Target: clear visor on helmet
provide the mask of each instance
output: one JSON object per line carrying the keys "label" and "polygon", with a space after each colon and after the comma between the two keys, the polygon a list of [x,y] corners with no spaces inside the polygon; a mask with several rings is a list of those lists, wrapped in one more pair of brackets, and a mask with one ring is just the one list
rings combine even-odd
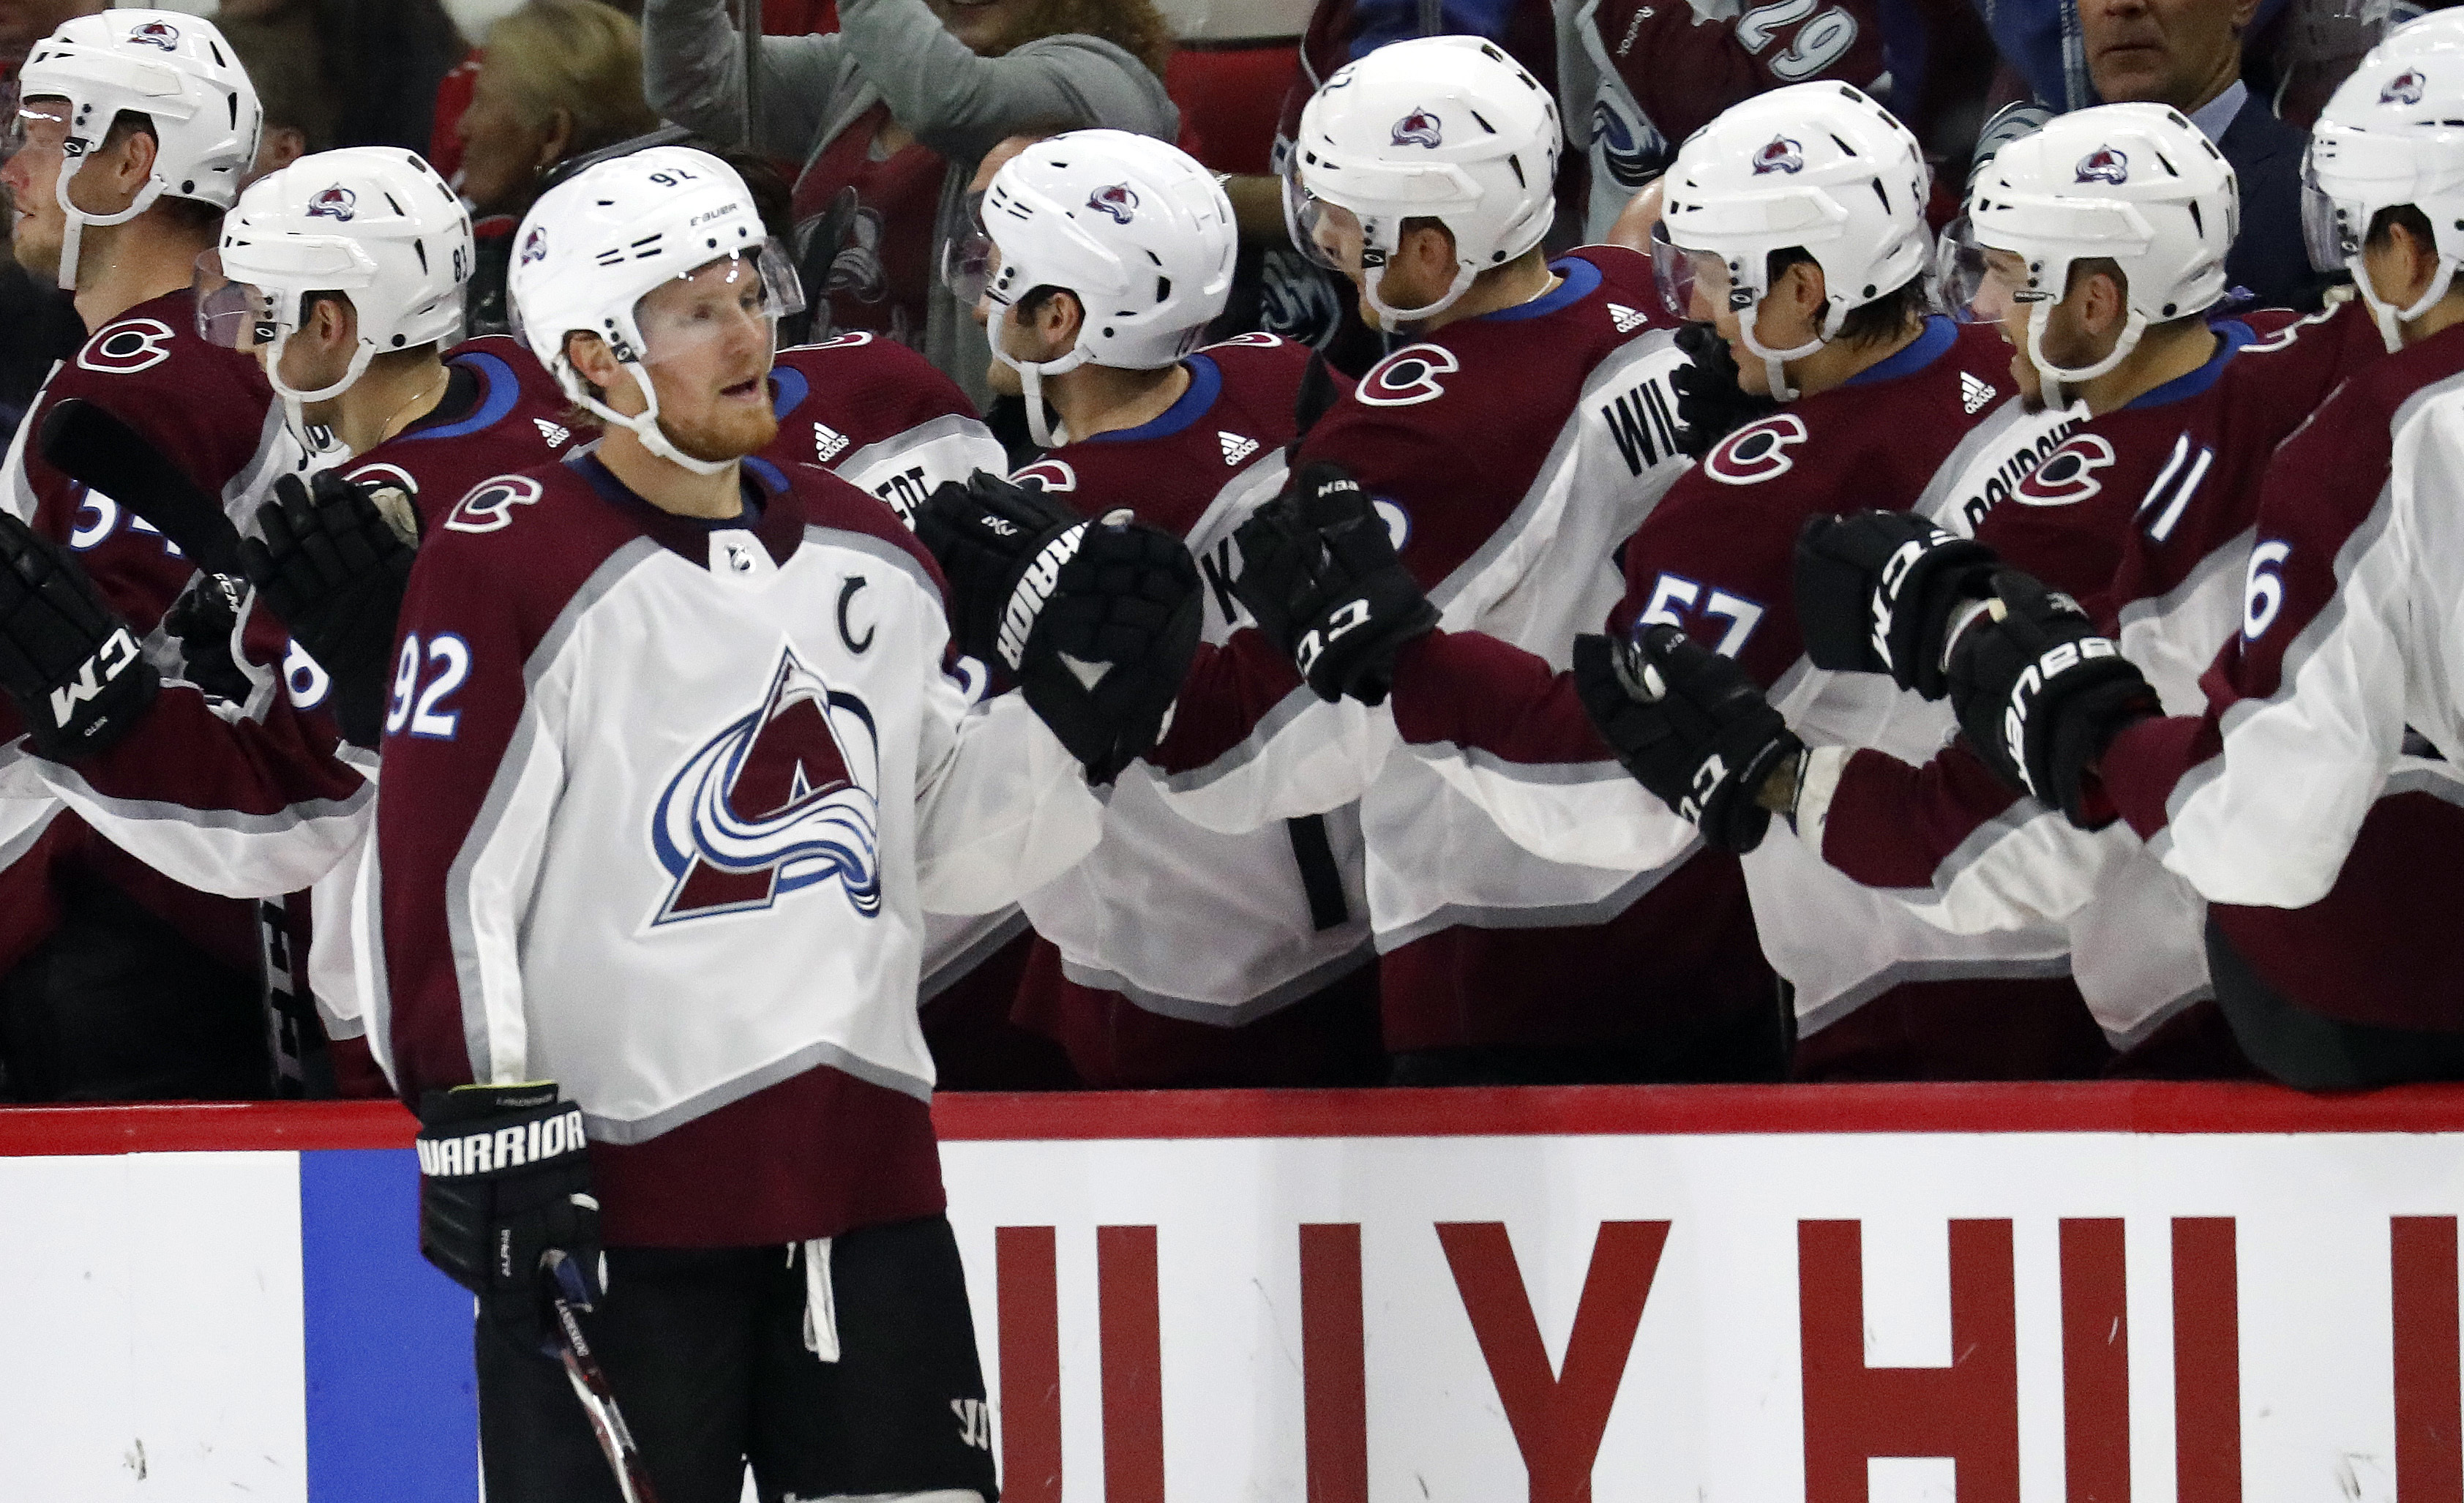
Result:
{"label": "clear visor on helmet", "polygon": [[196,257],[193,282],[196,332],[207,343],[245,352],[273,343],[281,333],[276,295],[250,282],[232,280],[226,273],[219,251],[209,251]]}
{"label": "clear visor on helmet", "polygon": [[0,122],[0,160],[8,160],[29,152],[58,157],[63,150],[70,133],[71,108],[69,101],[58,98],[45,98],[23,102],[16,112]]}
{"label": "clear visor on helmet", "polygon": [[1000,252],[984,228],[981,216],[982,194],[975,191],[967,196],[967,230],[944,242],[941,253],[940,276],[944,284],[963,307],[972,307],[981,300],[1000,265]]}
{"label": "clear visor on helmet", "polygon": [[1716,253],[1683,248],[1669,239],[1664,223],[1655,222],[1651,230],[1655,280],[1664,309],[1680,320],[1699,321],[1710,320],[1727,304],[1731,283],[1726,260]]}
{"label": "clear visor on helmet", "polygon": [[2341,214],[2333,198],[2323,188],[2314,168],[2304,164],[2301,213],[2303,239],[2313,271],[2330,274],[2345,270],[2349,261],[2361,254],[2360,238],[2365,227],[2350,224],[2348,215]]}
{"label": "clear visor on helmet", "polygon": [[1283,199],[1287,231],[1294,246],[1314,263],[1326,269],[1347,275],[1363,267],[1366,237],[1361,222],[1352,210],[1318,197],[1302,185],[1296,165],[1283,177]]}
{"label": "clear visor on helmet", "polygon": [[804,298],[787,255],[775,240],[768,240],[754,254],[737,253],[716,258],[654,288],[634,305],[634,320],[643,339],[642,360],[649,365],[692,357],[738,340],[749,346],[758,343],[765,358],[774,342],[776,320],[804,308]]}
{"label": "clear visor on helmet", "polygon": [[1986,298],[1990,268],[1985,250],[1975,238],[1971,222],[1964,213],[1947,225],[1936,241],[1934,275],[1935,298],[1939,310],[1963,322],[1997,321],[1999,305],[1980,306],[1980,298]]}

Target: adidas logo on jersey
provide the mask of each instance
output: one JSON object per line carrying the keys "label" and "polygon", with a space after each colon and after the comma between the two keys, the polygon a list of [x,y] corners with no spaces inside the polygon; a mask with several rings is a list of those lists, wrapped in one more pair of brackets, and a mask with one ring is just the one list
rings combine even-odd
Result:
{"label": "adidas logo on jersey", "polygon": [[1641,311],[1611,301],[1607,305],[1617,331],[1621,334],[1631,332],[1648,321],[1648,316]]}
{"label": "adidas logo on jersey", "polygon": [[850,440],[845,435],[824,424],[816,422],[814,426],[814,433],[818,459],[825,464],[849,446]]}
{"label": "adidas logo on jersey", "polygon": [[1224,462],[1229,466],[1239,464],[1259,450],[1260,444],[1258,440],[1225,431],[1219,431],[1219,438]]}
{"label": "adidas logo on jersey", "polygon": [[1996,396],[1996,387],[1970,372],[1962,372],[1961,380],[1964,410],[1967,415],[1974,415]]}
{"label": "adidas logo on jersey", "polygon": [[571,436],[568,429],[544,418],[534,418],[535,425],[549,447],[554,448],[563,445]]}

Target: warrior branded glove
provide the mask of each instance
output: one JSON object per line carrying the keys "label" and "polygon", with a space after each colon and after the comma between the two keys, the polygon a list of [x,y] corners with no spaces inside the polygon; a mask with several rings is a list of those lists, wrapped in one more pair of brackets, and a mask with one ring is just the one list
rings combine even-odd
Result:
{"label": "warrior branded glove", "polygon": [[1348,696],[1373,706],[1383,702],[1392,686],[1395,657],[1404,646],[1434,629],[1440,616],[1410,571],[1400,564],[1383,519],[1356,479],[1339,465],[1318,461],[1305,468],[1284,494],[1257,513],[1235,533],[1243,564],[1233,588],[1265,635],[1288,655],[1313,693],[1330,703]]}
{"label": "warrior branded glove", "polygon": [[1679,425],[1675,439],[1679,450],[1698,461],[1730,432],[1777,410],[1779,403],[1744,391],[1731,349],[1710,322],[1688,322],[1680,327],[1674,340],[1690,361],[1670,373],[1670,384],[1676,392]]}
{"label": "warrior branded glove", "polygon": [[1185,545],[1171,534],[1133,520],[1125,509],[1090,524],[1058,498],[979,471],[968,482],[938,487],[917,515],[917,535],[941,564],[951,586],[954,638],[961,651],[1006,671],[1020,686],[1029,705],[1082,763],[1091,783],[1107,783],[1160,739],[1202,630],[1201,582]]}
{"label": "warrior branded glove", "polygon": [[213,697],[242,704],[252,696],[254,685],[233,657],[232,638],[247,587],[245,581],[229,575],[199,572],[162,619],[164,630],[179,642],[182,657],[182,676]]}
{"label": "warrior branded glove", "polygon": [[158,671],[143,659],[136,638],[68,553],[11,516],[0,515],[0,686],[15,703],[36,753],[57,761],[99,754],[124,737],[151,705],[160,687]]}
{"label": "warrior branded glove", "polygon": [[1962,728],[1982,758],[2010,785],[2061,810],[2080,829],[2095,829],[2110,823],[2112,815],[2088,807],[2087,772],[2123,726],[2161,712],[2159,698],[2139,669],[2121,654],[2115,642],[2100,634],[2073,599],[2013,570],[1992,576],[1993,606],[1957,643],[1950,672],[1950,697]]}
{"label": "warrior branded glove", "polygon": [[1804,755],[1803,744],[1737,662],[1687,641],[1676,628],[1662,625],[1648,628],[1636,642],[1620,644],[1599,635],[1577,635],[1573,652],[1573,681],[1592,721],[1631,775],[1701,831],[1707,845],[1740,854],[1755,850],[1766,834],[1771,812],[1757,802],[1757,794],[1770,775]]}
{"label": "warrior branded glove", "polygon": [[[304,483],[294,475],[276,480],[274,499],[258,506],[260,538],[242,542],[242,564],[269,608],[331,678],[330,708],[346,740],[365,747],[379,744],[389,686],[394,633],[414,555],[406,528],[416,528],[406,500],[389,488],[385,496],[325,470]],[[387,516],[387,499],[395,500],[394,516]]]}
{"label": "warrior branded glove", "polygon": [[596,1300],[604,1283],[598,1205],[592,1189],[582,1111],[560,1098],[553,1081],[515,1086],[469,1086],[428,1094],[421,1106],[416,1149],[421,1171],[420,1249],[430,1263],[478,1296],[483,1316],[496,1321],[522,1348],[552,1349],[541,1264],[549,1250],[562,1250],[583,1274],[583,1308]]}
{"label": "warrior branded glove", "polygon": [[1899,685],[1933,701],[1947,692],[1945,658],[1954,631],[1970,618],[1961,608],[1984,599],[1998,559],[1991,549],[1974,540],[1954,537],[1912,513],[1868,512],[1846,518],[1817,516],[1807,519],[1796,542],[1793,589],[1802,638],[1815,666],[1833,671],[1890,673]]}

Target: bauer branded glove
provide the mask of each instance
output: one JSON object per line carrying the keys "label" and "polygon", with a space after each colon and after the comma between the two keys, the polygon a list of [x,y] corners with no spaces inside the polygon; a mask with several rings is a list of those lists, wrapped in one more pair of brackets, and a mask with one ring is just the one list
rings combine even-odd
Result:
{"label": "bauer branded glove", "polygon": [[1679,426],[1675,436],[1678,451],[1699,460],[1732,431],[1778,410],[1779,403],[1744,391],[1731,349],[1711,322],[1688,322],[1679,328],[1674,341],[1689,361],[1670,373],[1670,384],[1675,392]]}
{"label": "bauer branded glove", "polygon": [[1395,657],[1404,646],[1434,629],[1440,617],[1414,576],[1399,563],[1385,522],[1357,480],[1342,466],[1319,461],[1304,468],[1287,491],[1254,516],[1235,533],[1243,563],[1233,588],[1269,640],[1287,654],[1313,693],[1330,703],[1348,696],[1373,706],[1383,702],[1392,686]]}
{"label": "bauer branded glove", "polygon": [[540,1263],[551,1249],[565,1252],[583,1276],[583,1308],[597,1299],[604,1282],[599,1224],[581,1108],[561,1099],[553,1081],[513,1086],[470,1086],[428,1094],[421,1105],[416,1148],[421,1171],[420,1249],[427,1260],[478,1296],[482,1317],[494,1320],[524,1349],[552,1347]]}
{"label": "bauer branded glove", "polygon": [[150,707],[159,690],[159,673],[143,656],[136,637],[69,554],[10,515],[0,514],[0,686],[15,703],[36,753],[57,761],[99,754],[123,738]]}
{"label": "bauer branded glove", "polygon": [[1936,701],[1947,692],[1945,658],[1951,634],[1969,618],[1961,608],[1985,598],[1997,555],[1972,539],[1958,538],[1909,513],[1874,511],[1844,518],[1818,516],[1809,519],[1796,539],[1793,591],[1802,637],[1815,666],[1836,672],[1888,672],[1900,686]]}
{"label": "bauer branded glove", "polygon": [[[273,499],[258,506],[257,519],[262,539],[246,539],[241,545],[242,564],[271,611],[331,679],[330,708],[346,740],[370,748],[380,741],[389,687],[394,632],[415,553],[405,528],[415,526],[406,499],[389,488],[386,497],[325,470],[304,483],[295,475],[277,479]],[[387,516],[386,498],[398,502]]]}
{"label": "bauer branded glove", "polygon": [[2079,828],[2096,829],[2115,816],[2090,805],[2087,774],[2116,734],[2134,720],[2161,713],[2159,698],[2137,666],[2122,656],[2115,642],[2100,633],[2074,600],[2017,571],[2002,571],[1992,577],[1993,606],[1956,644],[1950,674],[1950,698],[1964,731],[1981,757],[2007,784],[2063,812]]}
{"label": "bauer branded glove", "polygon": [[1620,645],[1602,635],[1577,635],[1573,652],[1573,682],[1595,726],[1636,780],[1700,829],[1707,845],[1740,854],[1756,849],[1767,831],[1771,814],[1756,799],[1767,778],[1803,754],[1804,746],[1739,664],[1686,640],[1675,627],[1661,625],[1647,628],[1637,641]]}

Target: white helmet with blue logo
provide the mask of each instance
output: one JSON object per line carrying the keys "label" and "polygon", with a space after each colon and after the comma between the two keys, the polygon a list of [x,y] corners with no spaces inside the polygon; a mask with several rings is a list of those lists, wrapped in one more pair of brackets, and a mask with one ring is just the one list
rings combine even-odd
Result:
{"label": "white helmet with blue logo", "polygon": [[[2015,296],[2031,304],[2028,355],[2042,375],[2066,384],[2093,379],[2116,368],[2136,345],[2145,326],[2201,313],[2226,292],[2225,258],[2237,233],[2239,212],[2236,175],[2215,146],[2181,113],[2164,104],[2134,102],[2095,107],[2054,118],[2039,130],[2008,143],[1979,172],[1970,189],[1968,220],[1977,244],[2019,255],[2026,263],[2026,280]],[[2114,261],[2127,281],[2127,315],[2115,347],[2087,367],[2064,367],[2050,362],[2041,344],[2052,308],[2066,296],[2073,263],[2099,257]]]}
{"label": "white helmet with blue logo", "polygon": [[[274,345],[268,375],[279,394],[294,403],[326,400],[350,387],[378,354],[457,343],[463,324],[463,292],[474,261],[472,223],[456,193],[421,156],[398,147],[349,147],[307,156],[251,184],[225,220],[219,246],[199,260],[198,328],[209,342],[235,348]],[[359,340],[346,374],[325,388],[302,392],[285,386],[278,369],[282,347],[302,323],[310,293],[340,292],[351,302]]]}
{"label": "white helmet with blue logo", "polygon": [[[1508,263],[1540,244],[1554,216],[1554,182],[1563,136],[1555,101],[1530,74],[1494,43],[1477,36],[1452,35],[1402,41],[1380,48],[1337,71],[1304,108],[1285,177],[1287,223],[1296,246],[1321,264],[1348,272],[1320,241],[1320,224],[1331,208],[1357,220],[1364,299],[1389,328],[1432,318],[1458,300],[1480,272]],[[1454,238],[1457,271],[1448,290],[1428,306],[1397,310],[1381,298],[1384,264],[1397,251],[1406,220],[1438,219]]]}
{"label": "white helmet with blue logo", "polygon": [[[2314,125],[2305,176],[2305,218],[2315,259],[2344,266],[2376,319],[2390,352],[2400,347],[2399,322],[2419,318],[2448,294],[2464,247],[2464,51],[2397,43],[2409,33],[2403,32],[2370,55],[2333,95]],[[2416,209],[2429,220],[2439,268],[2422,297],[2401,309],[2381,297],[2363,265],[2363,247],[2374,219],[2384,210],[2407,206]]]}
{"label": "white helmet with blue logo", "polygon": [[962,302],[989,299],[997,310],[1008,308],[1040,287],[1063,288],[1078,299],[1085,318],[1073,348],[1052,362],[1023,363],[992,339],[993,356],[1020,372],[1038,443],[1048,444],[1039,381],[1086,365],[1150,370],[1171,365],[1197,348],[1228,299],[1238,248],[1237,229],[1228,199],[1211,172],[1169,143],[1119,130],[1089,128],[1038,142],[1001,166],[985,190],[977,235],[953,239],[945,254],[944,276]]}
{"label": "white helmet with blue logo", "polygon": [[[57,282],[74,291],[82,228],[88,224],[109,226],[128,223],[165,196],[197,200],[227,210],[233,204],[257,150],[262,116],[258,96],[239,59],[214,25],[198,16],[171,11],[117,10],[70,19],[32,49],[18,74],[19,99],[59,99],[67,100],[65,156],[55,191],[66,220]],[[86,213],[71,202],[70,186],[83,158],[99,150],[121,113],[142,114],[149,120],[158,147],[151,175],[126,210],[108,215]]]}
{"label": "white helmet with blue logo", "polygon": [[[1764,360],[1773,398],[1793,400],[1781,363],[1812,355],[1835,336],[1847,314],[1902,287],[1926,270],[1930,243],[1924,213],[1931,178],[1918,142],[1904,125],[1861,91],[1841,82],[1810,82],[1777,89],[1734,105],[1685,141],[1665,178],[1663,222],[1668,241],[1681,251],[1718,256],[1725,264],[1730,298],[1747,347]],[[1770,255],[1800,249],[1822,270],[1826,288],[1826,307],[1810,343],[1784,351],[1767,348],[1755,333],[1758,306],[1770,291]]]}
{"label": "white helmet with blue logo", "polygon": [[[653,145],[599,162],[545,191],[518,227],[507,291],[516,330],[576,403],[605,421],[633,431],[645,448],[696,474],[718,474],[734,461],[702,460],[680,451],[658,425],[658,395],[644,364],[651,353],[637,314],[643,299],[660,287],[723,260],[761,281],[763,313],[773,321],[804,306],[802,292],[784,253],[768,235],[750,192],[735,170],[715,156],[684,145]],[[580,332],[602,338],[619,363],[630,367],[647,409],[629,417],[611,409],[574,366],[566,349],[569,334]]]}

